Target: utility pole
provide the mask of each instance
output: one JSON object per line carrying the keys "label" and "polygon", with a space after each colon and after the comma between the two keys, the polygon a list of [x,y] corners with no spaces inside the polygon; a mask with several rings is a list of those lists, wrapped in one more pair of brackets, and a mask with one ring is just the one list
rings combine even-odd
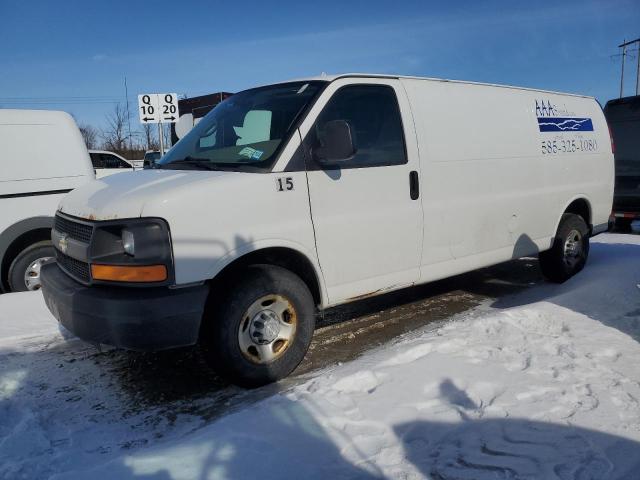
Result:
{"label": "utility pole", "polygon": [[625,64],[626,50],[626,39],[624,39],[622,44],[618,47],[622,47],[622,63],[621,72],[620,91],[619,98],[623,98],[624,73]]}
{"label": "utility pole", "polygon": [[622,48],[622,66],[621,70],[620,93],[620,99],[623,95],[624,79],[624,74],[626,55],[627,55],[626,50],[629,45],[635,44],[639,45],[636,51],[637,55],[636,87],[635,92],[637,96],[640,88],[640,38],[627,42],[625,38],[623,44],[619,45],[619,48]]}
{"label": "utility pole", "polygon": [[128,126],[129,148],[129,152],[133,151],[132,150],[131,128],[130,121],[129,100],[128,95],[127,80],[125,75],[124,80],[125,91],[126,103],[126,107]]}
{"label": "utility pole", "polygon": [[636,50],[637,62],[636,83],[636,88],[635,92],[636,96],[639,94],[640,78],[640,42],[638,45],[638,49]]}

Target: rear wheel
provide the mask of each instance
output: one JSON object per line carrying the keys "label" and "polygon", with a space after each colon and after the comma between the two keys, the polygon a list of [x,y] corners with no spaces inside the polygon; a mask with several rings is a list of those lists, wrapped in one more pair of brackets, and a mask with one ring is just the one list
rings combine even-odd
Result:
{"label": "rear wheel", "polygon": [[49,241],[42,241],[31,245],[22,250],[11,263],[8,274],[8,280],[10,291],[15,292],[40,289],[40,269],[42,265],[50,260],[54,255],[54,249]]}
{"label": "rear wheel", "polygon": [[619,232],[626,233],[628,233],[632,231],[631,226],[633,219],[631,218],[616,217],[614,222],[615,230]]}
{"label": "rear wheel", "polygon": [[543,252],[539,255],[540,266],[545,277],[553,282],[562,283],[583,269],[587,259],[589,251],[589,245],[588,228],[584,220],[581,216],[573,214],[564,214],[562,218],[552,246],[550,250]]}
{"label": "rear wheel", "polygon": [[204,357],[212,368],[233,383],[246,387],[255,387],[276,381],[285,377],[295,369],[302,360],[309,346],[315,326],[315,313],[312,295],[303,281],[293,273],[281,267],[266,265],[255,265],[249,267],[222,292],[215,292],[208,305],[201,341]]}

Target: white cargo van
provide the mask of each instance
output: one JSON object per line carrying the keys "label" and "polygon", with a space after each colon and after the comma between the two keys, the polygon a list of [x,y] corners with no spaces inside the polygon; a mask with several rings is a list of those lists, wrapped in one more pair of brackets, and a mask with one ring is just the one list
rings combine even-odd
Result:
{"label": "white cargo van", "polygon": [[40,287],[40,266],[54,254],[50,239],[52,227],[57,206],[64,194],[95,177],[86,147],[78,128],[71,116],[67,113],[55,111],[23,110],[0,109],[0,292],[32,290]]}
{"label": "white cargo van", "polygon": [[200,343],[211,366],[240,385],[255,386],[285,377],[300,363],[312,338],[316,310],[525,256],[540,254],[541,269],[551,280],[562,282],[582,269],[587,259],[590,236],[606,230],[612,202],[614,167],[609,134],[601,108],[594,98],[502,86],[395,76],[345,75],[270,85],[244,91],[219,104],[152,169],[111,177],[75,190],[62,200],[52,235],[58,261],[42,268],[43,291],[48,307],[64,326],[85,340],[139,350],[162,349]]}

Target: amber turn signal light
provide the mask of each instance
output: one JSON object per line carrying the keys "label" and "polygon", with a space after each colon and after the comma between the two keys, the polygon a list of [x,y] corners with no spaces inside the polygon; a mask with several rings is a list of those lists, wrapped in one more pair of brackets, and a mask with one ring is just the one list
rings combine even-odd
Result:
{"label": "amber turn signal light", "polygon": [[92,279],[97,280],[123,282],[158,282],[167,280],[167,270],[166,266],[162,265],[134,266],[119,266],[95,264],[91,266]]}

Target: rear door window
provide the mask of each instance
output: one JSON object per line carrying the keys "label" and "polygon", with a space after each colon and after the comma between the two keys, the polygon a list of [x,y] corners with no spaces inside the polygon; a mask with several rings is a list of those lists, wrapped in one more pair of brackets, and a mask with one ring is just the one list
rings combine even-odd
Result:
{"label": "rear door window", "polygon": [[121,159],[113,155],[107,154],[102,154],[102,160],[104,167],[101,168],[115,169],[122,168],[129,168],[129,165]]}
{"label": "rear door window", "polygon": [[92,163],[94,169],[104,168],[104,163],[102,159],[102,155],[98,153],[90,153],[90,156]]}

